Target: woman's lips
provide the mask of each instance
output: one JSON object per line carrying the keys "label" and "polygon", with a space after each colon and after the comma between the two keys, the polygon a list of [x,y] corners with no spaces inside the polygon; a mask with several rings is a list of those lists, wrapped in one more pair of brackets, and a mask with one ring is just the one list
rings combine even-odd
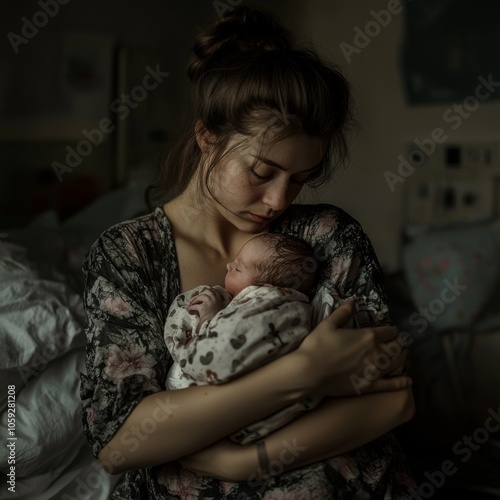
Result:
{"label": "woman's lips", "polygon": [[251,213],[249,213],[250,218],[254,221],[260,223],[268,223],[274,218],[272,217],[264,217]]}

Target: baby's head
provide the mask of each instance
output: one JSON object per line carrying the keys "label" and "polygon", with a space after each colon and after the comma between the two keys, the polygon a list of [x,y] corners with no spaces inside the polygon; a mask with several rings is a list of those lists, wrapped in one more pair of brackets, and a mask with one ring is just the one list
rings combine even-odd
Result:
{"label": "baby's head", "polygon": [[257,236],[248,241],[240,250],[234,261],[228,264],[225,280],[225,287],[230,294],[235,295],[248,286],[253,285],[261,286],[266,285],[288,288],[293,288],[310,296],[314,293],[317,284],[318,272],[318,264],[314,256],[314,252],[311,246],[302,239],[292,236],[279,233],[270,233]]}

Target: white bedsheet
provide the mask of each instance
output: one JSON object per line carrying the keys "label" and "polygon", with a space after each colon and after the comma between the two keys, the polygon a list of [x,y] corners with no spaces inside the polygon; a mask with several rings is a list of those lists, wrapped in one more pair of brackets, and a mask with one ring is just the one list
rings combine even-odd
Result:
{"label": "white bedsheet", "polygon": [[[8,437],[7,386],[15,386],[15,491],[8,491],[8,497],[14,499],[34,499],[71,498],[105,500],[117,478],[110,476],[101,469],[92,455],[83,433],[79,391],[81,371],[85,370],[84,358],[83,311],[80,296],[68,284],[65,276],[52,267],[44,268],[30,260],[26,249],[19,245],[0,241],[0,340],[3,347],[0,351],[0,376],[3,383],[0,401],[0,435]],[[4,475],[9,471],[8,448],[3,445],[0,449],[0,470]]]}

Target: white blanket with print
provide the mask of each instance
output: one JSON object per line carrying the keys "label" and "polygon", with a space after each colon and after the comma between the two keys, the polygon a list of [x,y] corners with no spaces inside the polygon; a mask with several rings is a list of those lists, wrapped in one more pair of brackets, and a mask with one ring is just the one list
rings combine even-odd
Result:
{"label": "white blanket with print", "polygon": [[[301,292],[287,288],[249,286],[233,298],[221,287],[215,287],[226,299],[226,307],[217,313],[212,320],[204,322],[197,334],[199,316],[188,312],[188,307],[193,298],[209,287],[199,286],[185,293],[178,295],[170,308],[165,326],[165,341],[174,361],[167,378],[167,389],[178,389],[193,385],[218,384],[226,382],[295,349],[316,324],[336,307],[336,298],[322,288],[312,302]],[[309,398],[284,409],[232,435],[232,440],[244,444],[258,440],[295,418],[300,413],[316,406],[320,400]]]}

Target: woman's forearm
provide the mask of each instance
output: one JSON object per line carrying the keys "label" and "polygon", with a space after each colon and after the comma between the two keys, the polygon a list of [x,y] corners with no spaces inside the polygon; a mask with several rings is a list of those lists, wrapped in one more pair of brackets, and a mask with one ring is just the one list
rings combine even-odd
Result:
{"label": "woman's forearm", "polygon": [[414,413],[414,404],[411,389],[406,389],[401,391],[369,394],[357,397],[339,398],[327,398],[319,407],[277,431],[265,439],[266,449],[270,460],[280,464],[280,471],[291,470],[324,459],[350,451],[379,437],[411,419]]}
{"label": "woman's forearm", "polygon": [[[135,407],[113,437],[99,453],[99,459],[108,472],[115,473],[165,463],[193,453],[246,426],[256,422],[308,396],[351,395],[354,391],[351,380],[353,374],[358,374],[362,359],[375,359],[381,344],[393,339],[395,333],[392,327],[365,328],[346,331],[340,326],[353,315],[353,305],[342,305],[314,329],[296,350],[232,381],[219,385],[200,386],[153,394],[146,397]],[[385,378],[381,375],[366,390],[395,391],[399,394],[409,383],[407,377]],[[333,412],[321,418],[323,411],[318,409],[299,420],[314,418],[309,425],[323,427],[325,432],[348,422],[350,417],[346,419],[333,418],[335,425],[331,425]],[[320,459],[323,441],[322,436],[308,436],[307,429],[303,428],[300,437],[310,439],[313,461]],[[394,363],[402,363],[405,357],[401,356],[386,368],[391,372]],[[339,443],[333,443],[325,451],[332,455]],[[354,414],[360,419],[369,409]],[[322,443],[316,446],[315,438]],[[359,445],[357,440],[351,449]],[[352,401],[361,401],[359,396]],[[392,397],[388,393],[387,402]],[[351,403],[344,403],[350,408]]]}
{"label": "woman's forearm", "polygon": [[155,465],[171,461],[194,452],[301,399],[306,396],[309,389],[305,384],[307,377],[297,375],[308,371],[301,368],[302,358],[291,353],[228,383],[217,385],[198,386],[172,391],[164,391],[147,396],[137,405],[116,433],[99,454],[99,460],[109,473],[118,473],[128,470]]}

